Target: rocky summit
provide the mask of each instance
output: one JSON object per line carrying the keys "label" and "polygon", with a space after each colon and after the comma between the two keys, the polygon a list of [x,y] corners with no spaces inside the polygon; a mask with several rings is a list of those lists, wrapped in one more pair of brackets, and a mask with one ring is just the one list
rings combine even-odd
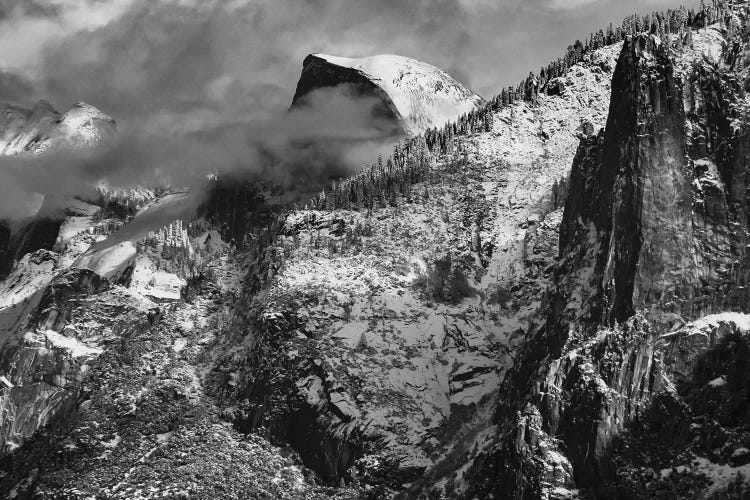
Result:
{"label": "rocky summit", "polygon": [[[485,102],[437,68],[407,58],[385,55],[353,59],[316,54],[306,57],[292,107],[303,106],[316,89],[348,85],[352,96],[375,100],[409,137],[355,173],[334,180],[316,196],[286,203],[274,181],[223,173],[209,175],[199,207],[183,218],[173,216],[197,194],[176,186],[100,187],[97,196],[69,196],[59,211],[0,223],[0,498],[569,499],[738,499],[750,496],[750,119],[750,14],[747,2],[735,1],[632,17],[571,47],[564,56]],[[91,148],[116,136],[114,121],[88,105],[78,104],[62,115],[43,101],[30,110],[6,105],[0,115],[0,145],[5,155],[56,155],[59,147]]]}
{"label": "rocky summit", "polygon": [[319,54],[310,54],[304,59],[302,72],[293,99],[293,107],[306,103],[315,90],[337,87],[356,96],[373,98],[378,102],[373,112],[378,116],[395,121],[403,132],[410,135],[417,135],[430,128],[440,127],[481,106],[484,100],[443,71],[429,64],[406,57],[388,54],[378,55],[362,58],[350,58]]}

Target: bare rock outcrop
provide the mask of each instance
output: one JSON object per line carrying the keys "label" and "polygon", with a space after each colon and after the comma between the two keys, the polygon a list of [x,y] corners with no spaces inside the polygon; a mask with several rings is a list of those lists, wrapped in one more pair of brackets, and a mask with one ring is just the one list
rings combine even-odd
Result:
{"label": "bare rock outcrop", "polygon": [[410,135],[417,135],[429,128],[440,127],[473,110],[485,101],[443,71],[429,64],[401,56],[387,54],[361,58],[350,58],[311,53],[304,59],[302,72],[292,103],[293,107],[308,104],[314,90],[339,87],[355,97],[373,98],[377,102],[372,111],[375,118],[394,123],[400,131]]}

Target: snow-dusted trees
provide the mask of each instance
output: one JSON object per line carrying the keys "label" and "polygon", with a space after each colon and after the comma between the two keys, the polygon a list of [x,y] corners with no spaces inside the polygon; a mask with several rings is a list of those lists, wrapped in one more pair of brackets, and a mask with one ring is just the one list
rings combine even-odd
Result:
{"label": "snow-dusted trees", "polygon": [[546,89],[551,80],[563,75],[569,68],[582,60],[584,56],[594,50],[620,42],[627,37],[646,32],[658,35],[671,34],[678,34],[685,38],[684,33],[694,27],[700,27],[722,21],[728,28],[737,20],[731,13],[733,2],[729,0],[714,0],[710,6],[703,4],[698,11],[688,10],[684,7],[655,12],[644,16],[632,15],[625,18],[620,26],[615,28],[611,23],[606,30],[598,30],[586,38],[585,42],[577,41],[568,48],[565,55],[541,69],[537,75],[532,74],[517,86],[504,88],[487,104],[495,111],[517,100],[535,101],[538,90]]}
{"label": "snow-dusted trees", "polygon": [[377,163],[365,168],[353,177],[334,182],[310,202],[311,208],[322,210],[331,210],[341,208],[364,208],[371,209],[377,206],[395,205],[398,196],[403,196],[410,200],[412,185],[427,179],[430,169],[431,156],[424,138],[420,136],[395,147],[391,156],[383,163],[382,157],[379,157]]}
{"label": "snow-dusted trees", "polygon": [[538,74],[531,74],[516,86],[505,87],[483,107],[461,117],[456,122],[447,124],[443,128],[428,130],[424,135],[430,151],[445,154],[451,151],[454,136],[474,133],[480,131],[491,131],[493,112],[521,100],[534,103],[537,99],[540,91],[552,92],[559,87],[551,81],[561,76],[571,67],[579,62],[589,53],[600,48],[617,43],[628,37],[647,32],[664,37],[668,34],[679,35],[678,42],[690,43],[692,28],[722,21],[728,30],[738,29],[736,16],[732,14],[733,0],[714,0],[710,6],[703,4],[698,11],[688,10],[684,7],[657,12],[643,16],[633,15],[626,17],[620,26],[615,28],[611,23],[606,30],[599,30],[593,33],[583,42],[579,40],[569,46],[564,56],[541,68]]}
{"label": "snow-dusted trees", "polygon": [[[684,7],[657,12],[643,16],[633,15],[626,17],[618,28],[611,24],[604,30],[598,30],[582,41],[578,40],[568,48],[564,56],[541,68],[538,74],[531,73],[516,86],[505,87],[483,106],[459,117],[456,121],[442,127],[428,130],[421,136],[396,147],[391,157],[384,162],[381,156],[375,165],[367,166],[356,176],[332,184],[309,204],[314,208],[320,209],[351,208],[371,208],[379,206],[393,205],[399,195],[410,197],[411,185],[426,179],[429,171],[430,153],[438,155],[452,155],[454,151],[454,137],[492,130],[494,112],[517,101],[535,102],[541,92],[553,92],[560,87],[555,80],[593,51],[619,42],[630,36],[648,32],[666,39],[668,34],[680,35],[669,42],[690,43],[692,29],[722,21],[729,31],[744,29],[737,25],[737,17],[732,11],[733,3],[740,0],[713,0],[710,6],[704,3],[698,11],[688,10]],[[453,164],[458,166],[458,160],[453,160]]]}
{"label": "snow-dusted trees", "polygon": [[429,298],[436,301],[450,303],[458,303],[464,298],[473,295],[475,292],[469,284],[468,280],[461,266],[451,258],[449,254],[441,258],[436,259],[433,263],[428,265],[426,273],[417,277],[414,282],[415,287],[424,291]]}

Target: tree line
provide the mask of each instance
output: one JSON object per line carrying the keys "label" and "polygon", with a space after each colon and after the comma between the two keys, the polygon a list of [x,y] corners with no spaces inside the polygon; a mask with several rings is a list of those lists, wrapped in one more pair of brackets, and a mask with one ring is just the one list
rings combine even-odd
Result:
{"label": "tree line", "polygon": [[427,179],[430,171],[431,159],[430,151],[422,135],[413,139],[396,145],[391,156],[384,161],[380,154],[376,163],[364,168],[353,176],[338,181],[334,181],[315,198],[308,203],[307,208],[325,210],[363,208],[370,210],[378,206],[396,205],[399,196],[405,197],[409,200],[412,196],[412,186]]}
{"label": "tree line", "polygon": [[395,205],[399,195],[410,198],[412,185],[426,180],[429,174],[432,155],[454,154],[454,137],[492,130],[494,113],[518,101],[536,102],[539,93],[548,90],[553,80],[561,76],[595,50],[618,43],[629,37],[644,33],[650,33],[666,39],[667,35],[677,35],[678,43],[691,44],[692,30],[720,22],[730,31],[736,30],[733,9],[745,0],[712,0],[710,6],[702,1],[698,10],[681,7],[644,15],[636,14],[626,17],[619,27],[610,26],[592,33],[583,41],[578,40],[568,48],[564,56],[541,68],[538,74],[531,73],[517,85],[503,88],[484,105],[439,128],[429,129],[419,136],[396,145],[392,154],[384,163],[380,156],[377,163],[363,167],[361,171],[352,177],[333,182],[316,197],[307,204],[307,209],[330,210],[342,208],[366,208],[370,210],[377,206]]}

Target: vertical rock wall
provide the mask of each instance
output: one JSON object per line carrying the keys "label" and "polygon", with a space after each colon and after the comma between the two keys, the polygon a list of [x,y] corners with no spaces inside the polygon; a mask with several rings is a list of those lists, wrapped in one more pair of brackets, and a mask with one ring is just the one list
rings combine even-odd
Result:
{"label": "vertical rock wall", "polygon": [[747,312],[750,308],[747,294],[748,256],[747,132],[742,113],[744,96],[734,64],[710,63],[699,57],[688,65],[654,36],[641,36],[625,42],[613,78],[610,111],[605,132],[582,139],[573,166],[560,237],[560,256],[554,284],[545,298],[545,319],[529,334],[526,346],[504,384],[497,420],[500,430],[498,447],[475,462],[475,495],[493,494],[498,498],[532,498],[548,496],[557,487],[582,487],[599,491],[615,474],[612,458],[614,438],[647,411],[656,395],[673,392],[672,369],[666,369],[662,357],[669,357],[669,366],[691,366],[697,350],[681,350],[684,359],[675,359],[675,348],[662,336],[706,314],[729,310]]}

